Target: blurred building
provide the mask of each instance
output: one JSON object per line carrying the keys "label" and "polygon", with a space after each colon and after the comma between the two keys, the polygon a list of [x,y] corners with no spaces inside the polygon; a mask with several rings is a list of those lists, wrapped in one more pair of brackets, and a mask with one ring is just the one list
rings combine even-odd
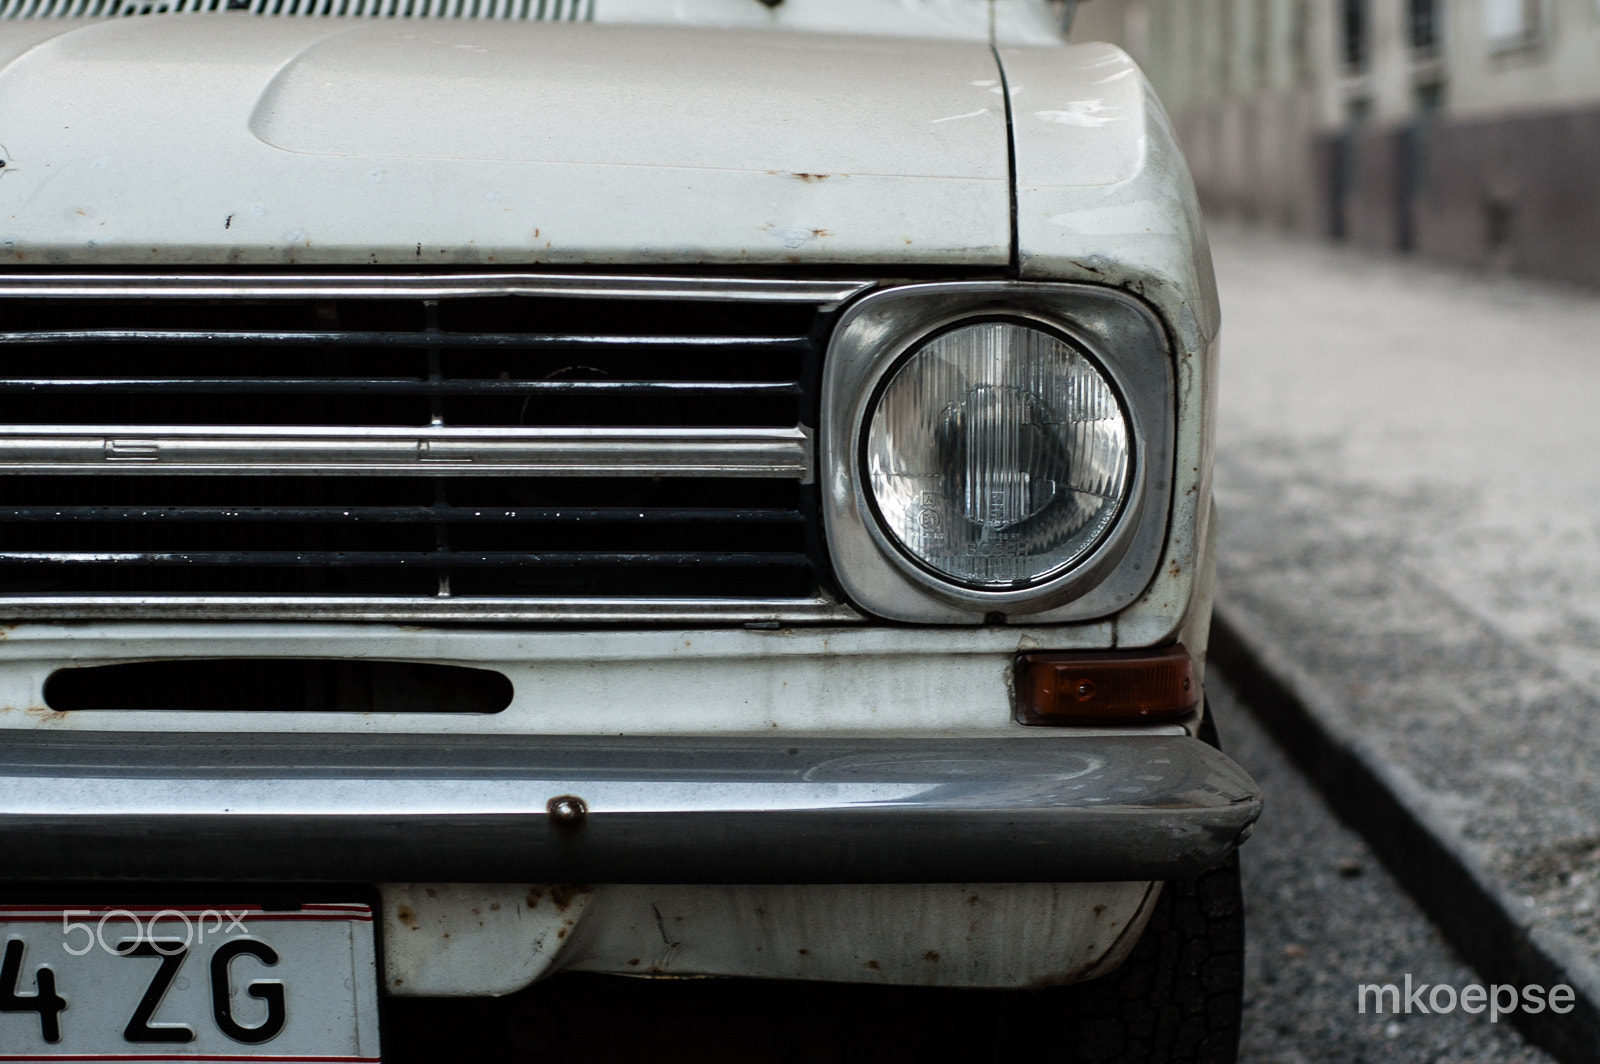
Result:
{"label": "blurred building", "polygon": [[1408,249],[1454,260],[1600,284],[1600,0],[1082,0],[1072,37],[1116,40],[1142,61],[1176,122],[1207,209],[1377,247]]}

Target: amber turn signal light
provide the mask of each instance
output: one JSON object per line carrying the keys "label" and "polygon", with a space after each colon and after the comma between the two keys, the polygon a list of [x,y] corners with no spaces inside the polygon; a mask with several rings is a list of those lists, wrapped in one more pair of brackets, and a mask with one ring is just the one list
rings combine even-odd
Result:
{"label": "amber turn signal light", "polygon": [[1024,653],[1017,656],[1015,678],[1018,721],[1033,725],[1115,724],[1168,721],[1189,715],[1199,702],[1200,694],[1191,657],[1181,645],[1151,650],[1090,653]]}

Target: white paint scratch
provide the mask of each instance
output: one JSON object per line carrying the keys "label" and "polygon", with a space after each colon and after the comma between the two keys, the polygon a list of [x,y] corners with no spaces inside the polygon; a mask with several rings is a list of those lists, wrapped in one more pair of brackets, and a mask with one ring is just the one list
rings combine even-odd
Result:
{"label": "white paint scratch", "polygon": [[789,226],[766,226],[766,230],[783,242],[784,247],[790,249],[797,249],[801,247],[808,241],[816,237],[817,233],[813,229]]}
{"label": "white paint scratch", "polygon": [[984,116],[990,113],[990,109],[986,107],[968,113],[956,115],[930,120],[928,124],[939,124],[966,119]]}
{"label": "white paint scratch", "polygon": [[1097,128],[1122,119],[1122,108],[1105,104],[1099,100],[1084,100],[1070,102],[1065,108],[1057,110],[1043,110],[1034,112],[1034,116],[1043,121],[1051,123],[1086,128]]}

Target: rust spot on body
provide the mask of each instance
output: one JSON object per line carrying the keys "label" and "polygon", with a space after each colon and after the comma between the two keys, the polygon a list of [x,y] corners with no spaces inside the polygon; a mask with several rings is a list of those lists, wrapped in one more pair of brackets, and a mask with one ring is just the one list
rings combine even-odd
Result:
{"label": "rust spot on body", "polygon": [[565,911],[577,896],[590,893],[594,888],[585,884],[560,884],[550,887],[551,899],[559,911]]}
{"label": "rust spot on body", "polygon": [[536,888],[530,889],[526,897],[526,904],[527,908],[532,909],[537,908],[544,893]]}
{"label": "rust spot on body", "polygon": [[396,911],[396,916],[399,921],[411,930],[415,931],[421,928],[415,912],[409,905],[401,904]]}
{"label": "rust spot on body", "polygon": [[923,954],[924,961],[931,963],[938,963],[940,959],[940,955],[937,951],[929,950]]}
{"label": "rust spot on body", "polygon": [[818,183],[827,180],[833,176],[832,174],[805,172],[793,172],[789,175],[806,183]]}
{"label": "rust spot on body", "polygon": [[880,969],[879,963],[875,960],[869,960],[864,963],[864,967],[875,971]]}

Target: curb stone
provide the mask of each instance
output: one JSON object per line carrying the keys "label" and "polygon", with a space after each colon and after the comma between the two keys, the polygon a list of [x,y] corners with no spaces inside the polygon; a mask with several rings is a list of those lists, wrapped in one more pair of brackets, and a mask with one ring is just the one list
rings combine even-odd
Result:
{"label": "curb stone", "polygon": [[1550,987],[1564,982],[1575,990],[1575,1007],[1567,1014],[1514,1012],[1510,1019],[1526,1038],[1567,1064],[1591,1064],[1600,1057],[1600,973],[1565,935],[1533,924],[1513,895],[1486,872],[1430,795],[1399,765],[1383,759],[1346,723],[1350,718],[1335,695],[1298,665],[1261,620],[1219,594],[1212,624],[1208,657],[1229,678],[1245,705],[1315,785],[1338,816],[1365,837],[1369,845],[1460,954],[1487,982]]}

